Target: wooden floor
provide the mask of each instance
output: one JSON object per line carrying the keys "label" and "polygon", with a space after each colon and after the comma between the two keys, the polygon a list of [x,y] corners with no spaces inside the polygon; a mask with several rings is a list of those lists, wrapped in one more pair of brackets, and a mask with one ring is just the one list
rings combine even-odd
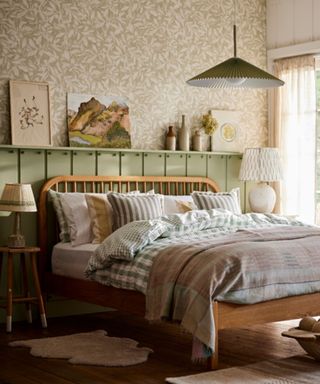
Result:
{"label": "wooden floor", "polygon": [[[205,370],[204,366],[193,365],[190,360],[191,346],[191,336],[181,332],[177,326],[165,324],[150,324],[142,319],[122,314],[118,312],[107,312],[107,313],[48,319],[48,330],[42,330],[39,322],[29,325],[25,323],[13,323],[13,334],[6,334],[4,324],[0,324],[0,384],[25,384],[38,383],[61,384],[75,383],[80,384],[91,384],[106,383],[111,384],[126,383],[147,384],[164,383],[166,377],[171,377],[197,373]],[[132,338],[139,341],[140,345],[152,348],[155,352],[150,355],[148,362],[130,367],[118,368],[112,368],[72,365],[64,360],[35,358],[29,354],[29,349],[8,347],[8,342],[14,340],[55,336],[88,331],[102,329],[106,330],[110,336],[123,336]],[[273,358],[282,358],[305,353],[294,340],[281,337],[280,332],[296,325],[297,321],[292,322],[267,324],[249,329],[243,329],[225,330],[221,332],[221,367],[242,365]]]}

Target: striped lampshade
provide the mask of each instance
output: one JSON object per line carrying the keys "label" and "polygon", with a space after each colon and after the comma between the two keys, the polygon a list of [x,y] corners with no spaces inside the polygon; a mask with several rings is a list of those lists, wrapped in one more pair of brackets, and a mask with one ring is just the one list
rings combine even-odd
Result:
{"label": "striped lampshade", "polygon": [[32,189],[30,184],[5,184],[0,201],[0,211],[23,212],[30,212],[37,211],[37,209]]}
{"label": "striped lampshade", "polygon": [[279,181],[282,177],[282,173],[280,157],[278,149],[269,147],[265,147],[263,148],[247,148],[244,153],[242,161],[240,170],[239,179],[245,181],[259,181],[264,182]]}

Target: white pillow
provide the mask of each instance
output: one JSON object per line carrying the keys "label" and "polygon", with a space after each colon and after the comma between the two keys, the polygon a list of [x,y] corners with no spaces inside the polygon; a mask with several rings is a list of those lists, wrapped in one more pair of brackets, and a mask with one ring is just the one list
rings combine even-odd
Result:
{"label": "white pillow", "polygon": [[84,193],[63,193],[61,197],[61,204],[67,220],[68,225],[70,232],[70,239],[72,246],[74,246],[86,243],[90,243],[92,240],[91,222],[85,195]]}
{"label": "white pillow", "polygon": [[197,209],[197,207],[194,203],[191,195],[164,195],[163,206],[164,215],[169,215],[179,213],[184,213],[189,210]]}

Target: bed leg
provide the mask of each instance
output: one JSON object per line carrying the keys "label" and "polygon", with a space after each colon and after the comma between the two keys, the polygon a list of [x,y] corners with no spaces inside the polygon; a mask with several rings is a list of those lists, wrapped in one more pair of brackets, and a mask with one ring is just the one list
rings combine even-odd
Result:
{"label": "bed leg", "polygon": [[207,363],[209,371],[210,370],[217,370],[219,365],[219,338],[219,333],[218,314],[218,302],[214,301],[213,304],[214,323],[215,325],[215,340],[214,353],[209,357]]}

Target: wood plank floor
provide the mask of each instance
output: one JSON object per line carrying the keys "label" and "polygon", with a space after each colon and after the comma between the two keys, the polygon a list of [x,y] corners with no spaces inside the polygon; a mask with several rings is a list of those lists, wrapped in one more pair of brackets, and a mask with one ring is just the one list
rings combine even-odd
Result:
{"label": "wood plank floor", "polygon": [[[102,383],[117,384],[121,383],[149,384],[164,383],[166,377],[171,377],[197,373],[205,370],[205,366],[193,365],[190,360],[191,348],[191,337],[180,330],[177,326],[168,324],[150,324],[143,319],[116,312],[48,319],[48,329],[42,330],[40,324],[13,323],[13,334],[5,334],[5,324],[0,324],[0,384],[25,384],[38,383],[61,384],[95,384]],[[72,365],[64,360],[54,359],[45,359],[33,357],[29,354],[29,349],[8,347],[8,342],[15,340],[55,336],[88,331],[102,329],[107,331],[110,336],[118,336],[129,337],[139,341],[140,345],[152,348],[154,352],[146,363],[124,368],[113,368]],[[243,365],[268,359],[288,357],[305,353],[295,341],[281,336],[281,331],[297,325],[298,321],[267,324],[246,329],[225,330],[221,332],[221,367]]]}

